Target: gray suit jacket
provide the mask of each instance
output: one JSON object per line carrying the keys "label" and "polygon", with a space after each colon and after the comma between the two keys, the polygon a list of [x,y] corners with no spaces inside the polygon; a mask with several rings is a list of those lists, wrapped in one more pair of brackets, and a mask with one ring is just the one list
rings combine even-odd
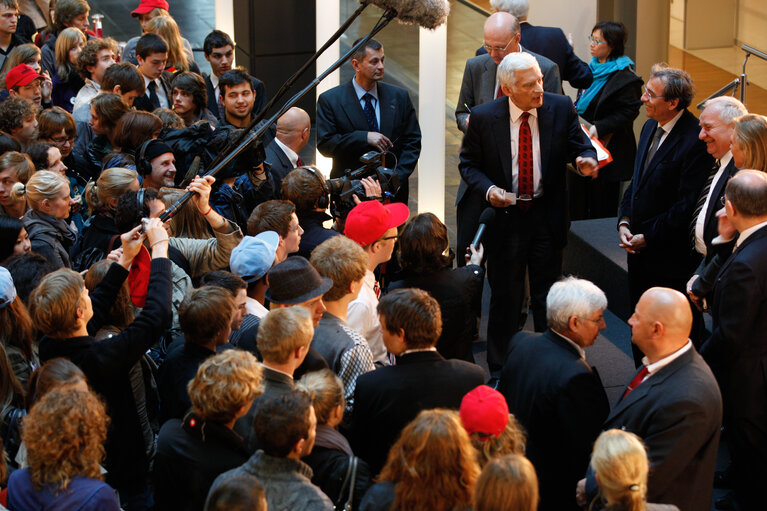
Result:
{"label": "gray suit jacket", "polygon": [[[496,98],[495,85],[497,66],[488,53],[467,60],[455,113],[458,129],[465,133],[466,129],[466,119],[473,108]],[[543,74],[544,86],[545,91],[561,95],[562,90],[559,70],[556,64],[548,58],[526,50],[520,46],[521,51],[531,54],[536,58]]]}

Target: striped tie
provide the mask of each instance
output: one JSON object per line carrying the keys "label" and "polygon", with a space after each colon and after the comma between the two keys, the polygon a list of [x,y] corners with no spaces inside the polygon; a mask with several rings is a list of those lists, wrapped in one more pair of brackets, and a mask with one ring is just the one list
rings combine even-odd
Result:
{"label": "striped tie", "polygon": [[704,213],[703,209],[711,189],[715,176],[719,169],[720,165],[720,161],[717,159],[712,169],[711,169],[705,185],[698,200],[691,220],[690,229],[690,238],[692,243],[692,247],[695,248],[696,231],[696,227],[699,216]]}

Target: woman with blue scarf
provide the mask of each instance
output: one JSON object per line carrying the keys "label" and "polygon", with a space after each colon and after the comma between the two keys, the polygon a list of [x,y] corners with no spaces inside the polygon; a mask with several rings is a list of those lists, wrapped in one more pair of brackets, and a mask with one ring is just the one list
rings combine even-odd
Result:
{"label": "woman with blue scarf", "polygon": [[611,217],[617,216],[621,180],[627,181],[632,177],[636,148],[636,141],[633,129],[633,121],[638,115],[640,107],[643,81],[634,71],[634,64],[631,59],[623,54],[627,35],[624,24],[613,21],[604,21],[595,25],[589,38],[592,59],[589,65],[594,77],[592,85],[587,89],[580,91],[575,105],[580,116],[592,125],[591,135],[597,137],[612,155],[613,161],[601,169],[596,180],[573,175],[569,177],[570,208],[572,220]]}

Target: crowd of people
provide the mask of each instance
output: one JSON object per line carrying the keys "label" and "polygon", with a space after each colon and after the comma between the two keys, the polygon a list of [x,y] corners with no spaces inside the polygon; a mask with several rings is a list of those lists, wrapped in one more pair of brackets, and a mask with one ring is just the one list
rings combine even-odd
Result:
{"label": "crowd of people", "polygon": [[[377,510],[698,510],[710,508],[714,483],[734,490],[717,508],[749,510],[766,507],[759,483],[767,478],[766,302],[767,274],[767,119],[730,97],[709,100],[698,119],[688,110],[695,86],[685,71],[657,64],[644,82],[624,50],[628,34],[621,22],[599,21],[589,34],[592,62],[578,60],[561,30],[527,22],[527,0],[491,0],[494,10],[484,26],[484,46],[467,62],[455,117],[462,133],[456,250],[451,251],[447,226],[432,213],[410,214],[407,182],[420,156],[421,130],[408,91],[384,83],[384,47],[373,38],[353,53],[353,79],[320,95],[317,107],[317,149],[333,159],[332,182],[300,159],[312,135],[310,114],[293,106],[256,141],[211,176],[199,171],[215,166],[267,105],[266,84],[233,64],[235,42],[218,29],[206,36],[202,50],[212,72],[203,75],[165,0],[141,0],[133,13],[143,33],[121,45],[90,30],[87,0],[55,0],[47,13],[31,2],[0,1],[0,436],[0,509]],[[605,327],[606,295],[593,282],[561,275],[570,218],[616,217],[619,244],[627,251],[632,339],[637,372],[613,404],[585,352]],[[485,273],[491,288],[487,336],[488,373],[474,359]],[[728,442],[732,465],[715,474],[720,435]],[[632,125],[643,104],[649,117],[637,144]],[[591,138],[611,151],[611,162],[598,162]],[[471,243],[479,223],[488,224],[483,244]],[[348,170],[372,170],[358,183],[348,182]],[[575,100],[562,94],[562,79],[580,90]],[[530,309],[535,332],[520,331]],[[393,171],[376,170],[380,155]],[[704,326],[706,313],[713,315],[713,332]]]}

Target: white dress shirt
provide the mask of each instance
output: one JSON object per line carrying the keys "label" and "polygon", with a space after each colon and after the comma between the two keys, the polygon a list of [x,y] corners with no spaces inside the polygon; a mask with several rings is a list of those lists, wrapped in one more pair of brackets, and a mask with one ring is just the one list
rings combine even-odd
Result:
{"label": "white dress shirt", "polygon": [[165,108],[170,108],[169,98],[167,96],[164,88],[159,78],[154,80],[152,80],[147,77],[142,75],[144,79],[145,83],[146,93],[145,93],[148,99],[150,97],[149,84],[150,82],[154,81],[156,86],[155,90],[159,100],[160,107]]}
{"label": "white dress shirt", "polygon": [[[519,132],[522,121],[521,118],[523,111],[514,104],[510,97],[509,100],[510,125],[511,141],[512,173],[513,182],[511,191],[518,194],[518,176],[519,172],[518,168],[519,150]],[[537,109],[530,109],[529,112],[528,122],[532,137],[533,166],[534,182],[534,196],[539,197],[543,194],[540,149],[540,137],[537,116]]]}
{"label": "white dress shirt", "polygon": [[369,94],[374,97],[373,105],[378,126],[380,131],[381,122],[380,113],[380,103],[377,92],[377,84],[369,91],[367,91],[358,84],[355,77],[351,80],[356,94],[360,103],[361,108],[362,108],[364,112],[365,102],[362,98],[365,94]]}
{"label": "white dress shirt", "polygon": [[297,168],[298,155],[290,148],[283,143],[277,138],[275,136],[274,141],[281,149],[288,158],[293,168]]}
{"label": "white dress shirt", "polygon": [[[695,248],[697,252],[705,256],[707,251],[705,243],[703,238],[705,225],[705,221],[712,195],[723,174],[725,169],[732,158],[732,154],[729,150],[720,160],[720,166],[715,175],[703,206],[696,220],[695,229]],[[715,211],[724,206],[714,204]]]}
{"label": "white dress shirt", "polygon": [[648,373],[642,381],[642,382],[646,380],[663,368],[691,349],[692,349],[692,344],[689,340],[682,348],[650,365],[648,357],[643,357],[642,362],[648,369]]}

